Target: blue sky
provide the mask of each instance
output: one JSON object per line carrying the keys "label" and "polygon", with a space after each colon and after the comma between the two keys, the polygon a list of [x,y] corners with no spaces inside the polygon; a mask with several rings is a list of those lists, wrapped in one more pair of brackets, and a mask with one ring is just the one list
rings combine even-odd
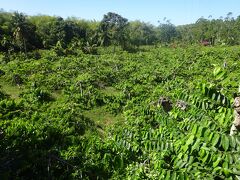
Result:
{"label": "blue sky", "polygon": [[234,17],[240,15],[240,0],[0,0],[0,7],[7,11],[17,10],[17,11],[25,13],[29,15],[43,14],[52,15],[56,15],[61,16],[65,18],[71,16],[79,17],[79,18],[91,20],[101,20],[104,14],[108,12],[115,12],[130,20],[139,20],[152,23],[152,24],[157,25],[159,20],[163,23],[163,18],[166,17],[171,20],[172,24],[178,25],[192,23],[202,16],[206,18],[210,15],[214,18],[218,18],[221,16],[226,17],[227,12],[233,12]]}

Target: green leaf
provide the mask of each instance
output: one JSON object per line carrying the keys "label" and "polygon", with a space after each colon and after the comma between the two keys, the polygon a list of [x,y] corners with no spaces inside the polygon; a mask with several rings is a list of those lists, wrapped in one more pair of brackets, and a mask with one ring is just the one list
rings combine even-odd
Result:
{"label": "green leaf", "polygon": [[233,173],[236,175],[240,176],[240,170],[239,170],[235,168],[233,168]]}
{"label": "green leaf", "polygon": [[171,178],[172,180],[176,180],[177,179],[177,175],[176,171],[173,171],[172,175],[171,173]]}
{"label": "green leaf", "polygon": [[219,93],[218,92],[217,99],[216,101],[219,102],[221,101],[221,94]]}
{"label": "green leaf", "polygon": [[196,124],[195,123],[192,129],[192,134],[196,134],[198,129],[198,125]]}
{"label": "green leaf", "polygon": [[220,136],[218,133],[215,133],[212,140],[212,145],[215,146],[217,146],[215,145],[219,142]]}
{"label": "green leaf", "polygon": [[208,137],[208,140],[210,143],[212,139],[214,134],[212,131]]}
{"label": "green leaf", "polygon": [[211,155],[208,151],[202,161],[204,163],[208,163],[209,160]]}
{"label": "green leaf", "polygon": [[183,160],[178,160],[178,161],[175,166],[174,168],[179,169],[185,165],[185,162],[181,161]]}
{"label": "green leaf", "polygon": [[177,158],[182,159],[183,154],[184,153],[180,152],[177,157]]}
{"label": "green leaf", "polygon": [[203,149],[200,149],[199,154],[201,158],[205,157],[206,153],[207,152]]}
{"label": "green leaf", "polygon": [[202,88],[202,93],[205,94],[206,92],[206,84],[204,83],[201,84]]}
{"label": "green leaf", "polygon": [[196,136],[200,138],[202,134],[203,127],[201,126],[199,126],[198,130],[196,135],[198,135]]}
{"label": "green leaf", "polygon": [[171,171],[167,171],[167,174],[165,178],[166,180],[170,180],[171,178]]}
{"label": "green leaf", "polygon": [[230,177],[230,176],[232,173],[233,172],[229,169],[225,168],[223,168],[223,171],[226,177]]}
{"label": "green leaf", "polygon": [[219,174],[220,174],[220,172],[222,168],[223,167],[218,166],[217,167],[213,169],[213,174],[216,174],[214,173]]}
{"label": "green leaf", "polygon": [[229,147],[230,141],[229,143],[229,139],[224,133],[221,138],[222,138],[221,143],[222,146],[225,151],[227,151]]}
{"label": "green leaf", "polygon": [[227,101],[225,95],[222,100],[222,104],[225,105],[227,104],[225,104]]}
{"label": "green leaf", "polygon": [[205,141],[207,141],[210,135],[211,131],[209,129],[206,129],[205,133],[204,131],[204,137]]}
{"label": "green leaf", "polygon": [[184,153],[189,149],[189,147],[186,143],[183,147],[182,145],[182,149]]}
{"label": "green leaf", "polygon": [[199,150],[200,146],[200,144],[201,140],[199,139],[197,139],[191,149],[192,151],[195,150]]}
{"label": "green leaf", "polygon": [[226,73],[224,72],[222,72],[216,75],[216,80],[221,80],[225,78]]}
{"label": "green leaf", "polygon": [[194,137],[196,136],[192,135],[191,135],[187,141],[186,144],[189,145],[193,143],[194,141]]}
{"label": "green leaf", "polygon": [[233,159],[232,154],[228,154],[226,155],[227,157],[227,161],[230,163],[228,164],[233,164]]}
{"label": "green leaf", "polygon": [[161,176],[160,175],[161,180],[163,178],[165,178],[166,170],[164,169],[162,169]]}
{"label": "green leaf", "polygon": [[223,160],[225,160],[222,166],[222,167],[227,169],[228,167],[229,169],[228,161],[227,163],[226,159]]}
{"label": "green leaf", "polygon": [[185,173],[181,172],[179,175],[179,179],[182,180],[186,180],[185,175]]}
{"label": "green leaf", "polygon": [[214,168],[218,166],[218,165],[221,161],[222,160],[219,156],[217,159],[213,164],[213,166]]}
{"label": "green leaf", "polygon": [[205,103],[206,102],[202,101],[202,109],[205,110],[206,108]]}
{"label": "green leaf", "polygon": [[217,73],[218,75],[221,71],[221,68],[219,67],[215,67],[213,71],[213,75],[216,76],[217,76]]}
{"label": "green leaf", "polygon": [[212,100],[216,100],[216,94],[214,92],[212,95]]}
{"label": "green leaf", "polygon": [[220,113],[218,120],[219,121],[222,126],[226,120],[225,117],[226,116],[225,113]]}

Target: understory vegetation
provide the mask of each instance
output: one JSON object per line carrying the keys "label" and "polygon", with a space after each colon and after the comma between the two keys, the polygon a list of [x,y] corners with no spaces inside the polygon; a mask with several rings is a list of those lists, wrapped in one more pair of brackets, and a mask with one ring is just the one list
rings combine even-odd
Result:
{"label": "understory vegetation", "polygon": [[[85,53],[80,49],[75,49],[73,54],[60,54],[56,49],[48,50],[41,50],[24,53],[1,54],[0,59],[0,179],[138,179],[238,179],[240,175],[240,135],[230,136],[229,132],[233,118],[233,110],[231,106],[233,99],[233,93],[239,92],[240,60],[240,47],[206,47],[194,46],[186,48],[167,48],[150,46],[141,48],[138,52],[132,53],[116,48],[114,53],[110,47],[97,49],[98,53],[94,55]],[[166,97],[172,102],[173,107],[169,112],[165,112],[158,100],[162,97]],[[179,101],[184,101],[187,105],[184,111],[173,105]]]}

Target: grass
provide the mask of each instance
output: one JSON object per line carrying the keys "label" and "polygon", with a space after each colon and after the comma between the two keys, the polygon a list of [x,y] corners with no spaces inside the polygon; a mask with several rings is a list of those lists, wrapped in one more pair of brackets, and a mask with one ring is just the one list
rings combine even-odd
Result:
{"label": "grass", "polygon": [[18,99],[20,94],[23,92],[23,88],[19,86],[20,87],[12,85],[11,83],[7,82],[2,78],[0,78],[0,87],[3,92],[4,93],[8,95],[13,99]]}
{"label": "grass", "polygon": [[95,108],[88,111],[83,112],[83,115],[94,121],[99,128],[104,129],[117,123],[121,123],[124,119],[122,115],[120,114],[116,115],[116,116],[110,113],[105,110],[104,106],[96,108]]}
{"label": "grass", "polygon": [[51,94],[53,98],[58,100],[62,99],[62,91],[60,90],[56,90],[51,93]]}
{"label": "grass", "polygon": [[116,96],[120,94],[122,92],[118,90],[117,90],[113,87],[106,87],[100,91],[102,92],[102,93],[106,95]]}

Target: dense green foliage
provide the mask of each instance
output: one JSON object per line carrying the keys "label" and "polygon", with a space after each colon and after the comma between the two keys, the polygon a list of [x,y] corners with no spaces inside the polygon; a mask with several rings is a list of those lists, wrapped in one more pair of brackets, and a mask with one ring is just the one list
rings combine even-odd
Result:
{"label": "dense green foliage", "polygon": [[[240,59],[240,47],[204,47],[195,46],[187,48],[176,48],[142,47],[137,53],[130,53],[117,49],[113,52],[111,48],[97,48],[97,55],[85,54],[83,49],[74,49],[70,54],[56,48],[49,50],[41,50],[29,53],[21,53],[1,54],[0,59],[0,179],[129,179],[236,179],[240,177],[240,135],[229,136],[233,110],[231,106],[233,99],[232,94],[239,91]],[[170,112],[166,113],[158,103],[159,97],[169,97],[172,102],[185,101],[188,105],[187,109],[183,111],[174,106]]]}
{"label": "dense green foliage", "polygon": [[[111,12],[105,14],[100,22],[40,15],[36,16],[28,16],[18,12],[10,13],[1,10],[0,15],[0,173],[0,179],[56,179],[240,179],[240,138],[239,134],[229,137],[229,132],[233,118],[233,93],[240,92],[239,71],[240,48],[234,45],[240,45],[240,18],[233,18],[230,12],[226,18],[212,19],[200,18],[195,24],[176,26],[167,21],[156,26],[138,21],[129,22],[126,18]],[[170,99],[173,106],[169,112],[160,103],[161,98]],[[181,102],[188,105],[186,109],[178,108]],[[199,44],[215,46],[206,48]]]}
{"label": "dense green foliage", "polygon": [[231,13],[228,14],[226,18],[210,19],[200,18],[196,23],[187,25],[176,26],[165,20],[158,25],[160,26],[154,26],[148,23],[137,21],[130,22],[125,18],[115,13],[110,12],[104,15],[102,20],[99,22],[82,20],[75,18],[70,18],[64,19],[60,17],[42,15],[34,16],[28,16],[19,12],[9,13],[2,10],[0,12],[0,51],[7,53],[16,52],[20,51],[25,53],[32,50],[41,49],[50,49],[54,48],[58,50],[60,54],[63,53],[63,49],[68,52],[70,52],[76,48],[81,48],[85,53],[92,54],[96,54],[96,47],[103,46],[121,46],[122,49],[131,52],[136,51],[140,45],[155,45],[159,44],[163,45],[182,46],[191,44],[216,45],[240,45],[240,35],[239,31],[240,27],[240,16],[234,19]]}

